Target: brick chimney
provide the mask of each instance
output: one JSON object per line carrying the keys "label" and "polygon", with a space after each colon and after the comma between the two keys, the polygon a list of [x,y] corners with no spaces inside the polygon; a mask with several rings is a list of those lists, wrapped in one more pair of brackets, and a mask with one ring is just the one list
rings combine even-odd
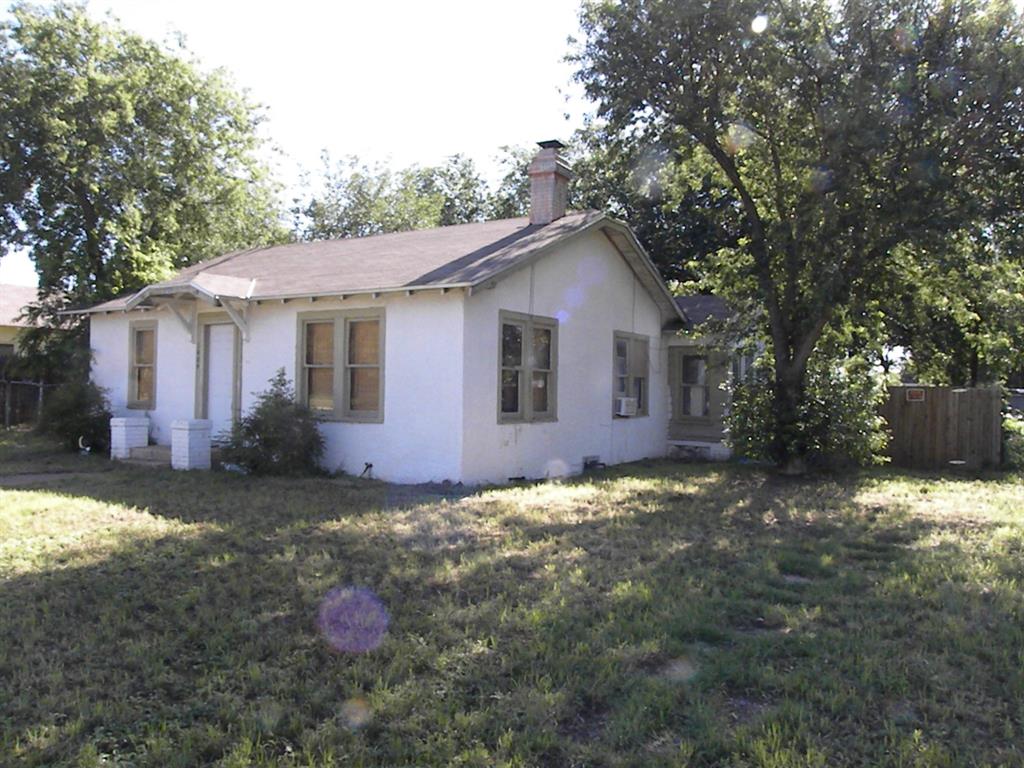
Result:
{"label": "brick chimney", "polygon": [[560,150],[566,146],[556,140],[538,142],[541,149],[534,158],[529,166],[530,186],[530,204],[529,219],[531,224],[544,225],[563,217],[566,211],[568,183],[572,175],[570,165],[560,156]]}

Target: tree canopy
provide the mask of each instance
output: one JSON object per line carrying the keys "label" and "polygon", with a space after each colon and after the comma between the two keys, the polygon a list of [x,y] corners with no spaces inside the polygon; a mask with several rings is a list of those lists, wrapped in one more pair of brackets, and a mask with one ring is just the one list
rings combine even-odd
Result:
{"label": "tree canopy", "polygon": [[280,223],[275,189],[258,155],[260,112],[233,88],[221,72],[202,73],[184,51],[168,49],[123,30],[115,21],[91,21],[82,6],[58,4],[49,9],[18,3],[0,29],[0,98],[3,108],[0,154],[0,249],[27,248],[37,268],[42,302],[36,311],[57,325],[56,312],[69,306],[94,303],[161,278],[184,265],[240,247],[250,247],[287,236]]}
{"label": "tree canopy", "polygon": [[667,154],[694,176],[706,174],[715,190],[736,199],[739,230],[736,245],[711,252],[704,273],[708,285],[739,303],[762,308],[765,334],[773,356],[773,393],[777,421],[772,454],[781,463],[798,472],[809,447],[800,427],[809,361],[827,327],[854,320],[875,302],[884,301],[894,280],[915,272],[928,281],[943,268],[938,255],[965,230],[992,227],[1021,210],[1024,115],[1020,73],[1024,70],[1024,30],[1011,3],[932,0],[851,0],[838,4],[822,0],[713,2],[654,0],[625,0],[619,3],[588,3],[581,16],[585,39],[575,54],[579,75],[610,137],[641,152]]}

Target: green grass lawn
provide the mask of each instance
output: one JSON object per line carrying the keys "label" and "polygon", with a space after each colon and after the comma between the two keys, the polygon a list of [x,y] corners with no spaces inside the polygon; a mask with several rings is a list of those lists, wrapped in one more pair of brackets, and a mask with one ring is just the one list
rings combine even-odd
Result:
{"label": "green grass lawn", "polygon": [[[874,472],[790,483],[750,467],[644,463],[569,482],[489,490],[451,498],[376,483],[332,480],[259,480],[223,473],[174,473],[66,456],[50,459],[52,475],[0,494],[0,763],[16,765],[575,766],[1010,766],[1024,763],[1024,486],[1019,475],[956,479]],[[391,624],[377,647],[362,654],[335,651],[317,628],[322,598],[336,586],[365,586],[386,605]],[[50,455],[46,445],[19,432],[0,436],[0,476],[30,470]]]}

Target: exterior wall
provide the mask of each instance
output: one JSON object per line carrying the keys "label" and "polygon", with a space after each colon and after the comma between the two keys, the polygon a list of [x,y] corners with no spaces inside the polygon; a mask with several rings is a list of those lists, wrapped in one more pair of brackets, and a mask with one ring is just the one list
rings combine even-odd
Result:
{"label": "exterior wall", "polygon": [[420,293],[412,295],[385,296],[378,300],[356,297],[343,301],[292,301],[286,304],[262,304],[249,314],[251,341],[242,345],[242,413],[253,405],[253,392],[264,390],[268,381],[282,365],[291,381],[295,380],[298,313],[384,307],[384,419],[382,423],[323,422],[321,430],[326,440],[324,467],[359,475],[367,462],[373,464],[372,476],[395,482],[423,482],[459,479],[461,442],[463,296],[459,293]]}
{"label": "exterior wall", "polygon": [[[384,423],[323,422],[321,427],[326,443],[324,467],[359,475],[367,462],[373,464],[372,476],[396,482],[436,481],[459,478],[462,437],[462,368],[463,296],[459,293],[368,298],[267,303],[249,309],[250,341],[241,343],[240,410],[246,412],[280,367],[295,382],[299,313],[381,307],[385,308]],[[159,444],[170,445],[172,421],[197,418],[197,351],[180,321],[167,309],[153,311],[91,316],[91,336],[94,359],[92,375],[95,382],[106,389],[116,416],[147,415],[151,418],[151,437]],[[157,321],[156,362],[156,407],[150,412],[127,409],[130,321],[144,318]],[[200,320],[221,311],[211,307],[200,313]]]}
{"label": "exterior wall", "polygon": [[[556,252],[502,279],[494,288],[477,291],[466,300],[465,325],[464,409],[462,480],[469,482],[503,482],[512,477],[542,478],[579,473],[585,456],[596,456],[607,465],[666,454],[667,446],[668,398],[666,360],[659,309],[613,246],[598,232],[570,240]],[[510,424],[498,424],[499,313],[503,310],[559,319],[557,359],[557,421]],[[616,330],[642,334],[650,338],[649,415],[626,419],[613,417],[613,335]]]}
{"label": "exterior wall", "polygon": [[[162,309],[155,311],[121,313],[106,315],[94,315],[90,317],[90,343],[93,354],[92,378],[95,383],[106,389],[113,413],[116,417],[145,416],[150,417],[150,438],[160,444],[171,445],[171,424],[174,420],[193,417],[195,397],[195,375],[196,353],[188,332],[169,310]],[[155,408],[151,410],[131,409],[127,407],[130,349],[130,323],[139,320],[157,321],[156,352]]]}

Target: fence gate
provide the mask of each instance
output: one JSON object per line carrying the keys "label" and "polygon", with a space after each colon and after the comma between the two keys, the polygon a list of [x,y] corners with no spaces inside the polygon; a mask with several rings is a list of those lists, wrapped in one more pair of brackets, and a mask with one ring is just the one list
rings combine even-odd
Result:
{"label": "fence gate", "polygon": [[1000,465],[1001,458],[1002,393],[998,387],[964,389],[947,387],[915,386],[889,387],[889,397],[881,411],[892,433],[888,452],[894,466],[919,469],[937,469],[960,465],[975,468]]}

